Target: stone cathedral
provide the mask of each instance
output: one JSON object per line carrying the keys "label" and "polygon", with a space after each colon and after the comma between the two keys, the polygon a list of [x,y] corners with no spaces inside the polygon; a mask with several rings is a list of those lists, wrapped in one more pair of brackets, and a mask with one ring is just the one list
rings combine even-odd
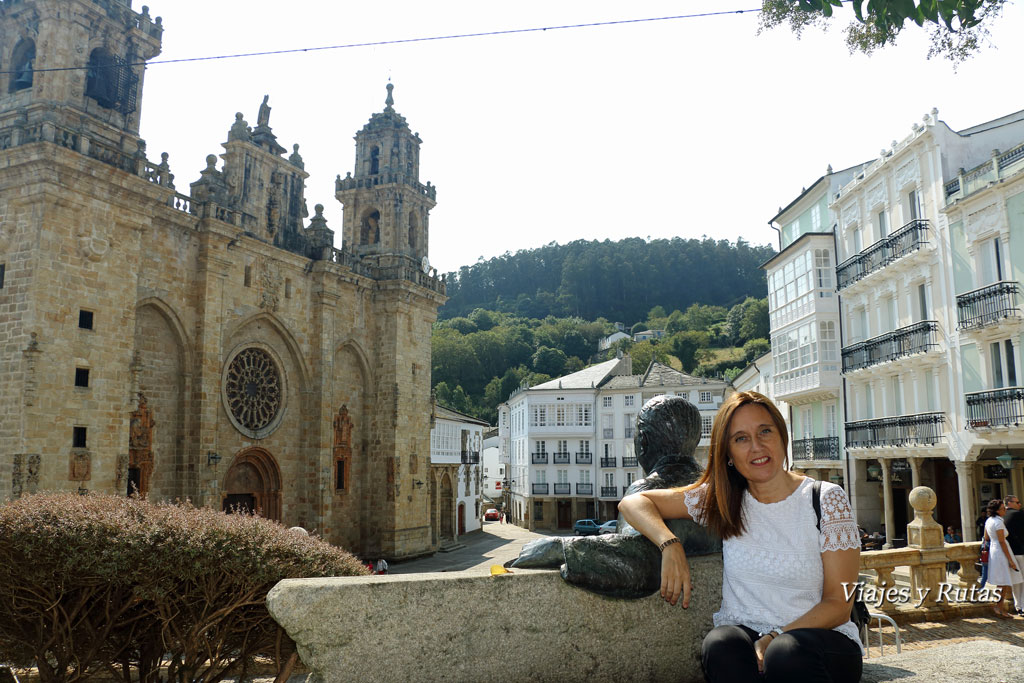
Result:
{"label": "stone cathedral", "polygon": [[384,108],[356,134],[355,169],[336,180],[336,197],[345,208],[340,249],[318,205],[310,218],[304,198],[305,173],[297,144],[289,154],[272,131],[270,102],[264,97],[253,126],[240,114],[225,123],[226,143],[187,188],[171,174],[166,157],[150,161],[139,132],[145,62],[160,54],[163,25],[129,0],[6,0],[0,4],[0,221],[0,501],[38,490],[145,494],[155,500],[185,500],[229,510],[245,508],[288,525],[300,525],[362,556],[410,557],[435,551],[438,494],[429,463],[431,326],[445,297],[444,284],[427,262],[429,215],[437,190],[419,181],[420,139],[395,109],[390,84]]}

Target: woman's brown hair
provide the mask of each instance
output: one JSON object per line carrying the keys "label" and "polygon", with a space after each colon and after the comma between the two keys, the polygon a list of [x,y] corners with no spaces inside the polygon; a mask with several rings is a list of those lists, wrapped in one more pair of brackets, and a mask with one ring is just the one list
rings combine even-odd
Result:
{"label": "woman's brown hair", "polygon": [[744,491],[747,487],[747,481],[735,468],[729,466],[729,427],[736,410],[748,404],[760,405],[768,411],[779,433],[784,453],[788,446],[788,432],[784,418],[772,401],[760,393],[750,391],[734,393],[722,403],[715,418],[711,432],[708,462],[707,467],[699,480],[682,490],[689,490],[707,484],[701,521],[712,531],[723,539],[743,534],[744,524],[741,514],[741,507]]}

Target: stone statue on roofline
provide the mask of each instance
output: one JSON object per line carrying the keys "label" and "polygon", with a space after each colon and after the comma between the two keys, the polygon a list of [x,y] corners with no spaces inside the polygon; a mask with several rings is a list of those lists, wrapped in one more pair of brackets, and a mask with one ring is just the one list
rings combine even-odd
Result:
{"label": "stone statue on roofline", "polygon": [[[616,534],[576,538],[544,538],[525,544],[518,558],[505,565],[514,568],[560,568],[562,577],[570,583],[603,595],[625,598],[640,598],[659,591],[661,581],[661,554],[655,545],[641,535],[620,517]],[[645,478],[635,481],[627,490],[626,495],[646,490],[684,486],[696,482],[702,472],[693,454],[701,435],[701,418],[697,408],[683,397],[658,396],[648,401],[638,414],[634,443],[639,463],[646,474]],[[669,527],[682,542],[687,557],[721,552],[721,540],[691,520],[668,520]]]}

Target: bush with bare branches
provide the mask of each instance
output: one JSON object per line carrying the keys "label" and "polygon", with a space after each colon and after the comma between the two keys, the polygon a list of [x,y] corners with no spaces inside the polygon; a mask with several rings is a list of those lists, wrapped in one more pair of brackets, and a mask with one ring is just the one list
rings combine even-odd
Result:
{"label": "bush with bare branches", "polygon": [[31,495],[0,507],[0,659],[26,666],[36,663],[42,683],[72,683],[102,669],[126,681],[146,682],[179,681],[214,683],[230,676],[246,677],[257,655],[287,656],[295,647],[270,618],[265,605],[266,593],[282,578],[357,575],[367,572],[352,555],[317,539],[293,533],[274,522],[248,515],[227,515],[213,510],[94,494],[84,496],[60,493]]}

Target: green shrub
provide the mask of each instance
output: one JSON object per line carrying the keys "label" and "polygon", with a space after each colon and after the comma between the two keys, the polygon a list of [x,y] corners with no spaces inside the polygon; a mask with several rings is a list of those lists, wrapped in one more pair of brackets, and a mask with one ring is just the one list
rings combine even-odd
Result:
{"label": "green shrub", "polygon": [[128,681],[134,668],[139,681],[217,681],[226,676],[245,676],[255,656],[295,648],[270,617],[265,605],[266,593],[283,578],[366,574],[366,570],[350,554],[314,538],[298,535],[271,521],[249,515],[228,515],[209,509],[94,494],[57,494],[34,494],[0,507],[0,658],[25,667],[35,662],[42,683],[76,681],[102,669]]}

